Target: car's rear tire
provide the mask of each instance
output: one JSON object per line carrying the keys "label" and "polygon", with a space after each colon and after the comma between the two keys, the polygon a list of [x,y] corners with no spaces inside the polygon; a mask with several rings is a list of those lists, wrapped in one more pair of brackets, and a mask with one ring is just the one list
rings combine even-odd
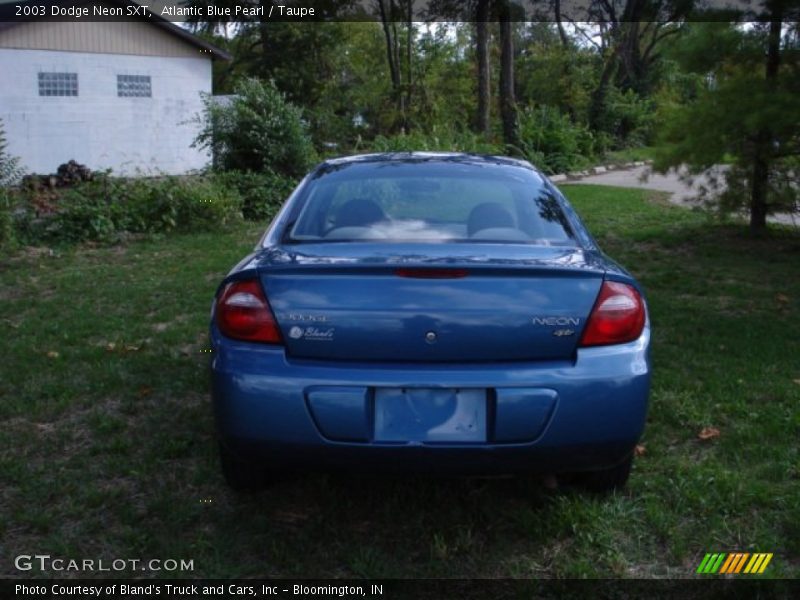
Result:
{"label": "car's rear tire", "polygon": [[220,441],[219,452],[222,472],[228,486],[237,491],[255,492],[267,487],[280,478],[272,475],[263,465],[244,460],[233,453]]}
{"label": "car's rear tire", "polygon": [[577,480],[580,486],[589,491],[597,493],[607,493],[620,490],[624,488],[628,480],[632,468],[633,458],[633,452],[620,463],[612,468],[596,471],[587,472],[578,474]]}

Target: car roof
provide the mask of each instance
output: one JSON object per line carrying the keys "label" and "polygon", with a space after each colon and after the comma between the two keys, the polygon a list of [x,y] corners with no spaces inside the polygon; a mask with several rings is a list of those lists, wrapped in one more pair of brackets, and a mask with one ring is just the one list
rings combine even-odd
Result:
{"label": "car roof", "polygon": [[452,152],[414,151],[405,151],[403,152],[391,152],[363,154],[327,159],[319,167],[350,164],[362,164],[384,162],[448,162],[464,164],[490,164],[500,166],[516,166],[539,172],[532,164],[525,160],[505,156]]}

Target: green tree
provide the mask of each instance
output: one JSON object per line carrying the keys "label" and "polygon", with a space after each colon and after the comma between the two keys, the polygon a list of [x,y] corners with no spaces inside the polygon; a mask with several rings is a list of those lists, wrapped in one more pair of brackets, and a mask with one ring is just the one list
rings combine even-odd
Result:
{"label": "green tree", "polygon": [[596,84],[599,59],[593,48],[579,45],[564,29],[564,39],[555,24],[546,22],[526,24],[518,43],[519,55],[517,61],[517,99],[520,105],[546,105],[556,107],[563,113],[570,115],[576,122],[586,122],[591,94]]}
{"label": "green tree", "polygon": [[[229,63],[216,62],[214,68],[214,93],[230,93],[234,83],[244,77],[255,77],[265,80],[273,80],[276,86],[295,105],[303,107],[313,132],[319,128],[326,129],[326,124],[315,119],[319,108],[327,116],[321,102],[329,83],[337,77],[337,69],[345,40],[346,23],[331,21],[304,22],[290,19],[282,20],[275,17],[269,18],[270,6],[287,5],[298,5],[297,1],[250,0],[249,5],[264,7],[264,16],[240,17],[234,23],[227,17],[200,20],[196,18],[189,26],[210,41],[232,53],[234,59]],[[315,15],[324,18],[333,18],[342,11],[353,9],[354,0],[319,0],[314,2]],[[241,5],[241,0],[189,0],[189,6],[205,7],[210,4],[231,9]]]}
{"label": "green tree", "polygon": [[490,25],[496,11],[496,0],[430,0],[428,7],[431,12],[450,21],[474,21],[475,86],[475,102],[474,131],[487,138],[491,135],[491,77],[490,44],[492,35]]}
{"label": "green tree", "polygon": [[703,82],[694,99],[685,104],[672,104],[665,107],[656,168],[662,171],[685,163],[694,174],[727,160],[732,163],[726,174],[724,191],[716,190],[710,199],[723,210],[749,208],[751,231],[758,232],[765,228],[768,213],[796,209],[798,193],[797,177],[800,153],[800,45],[795,24],[784,26],[790,17],[796,20],[797,16],[788,11],[789,2],[774,0],[766,2],[768,21],[744,26],[734,23],[694,23],[690,34],[676,53],[684,68],[703,75]]}
{"label": "green tree", "polygon": [[410,107],[410,120],[415,129],[428,133],[436,130],[465,131],[470,129],[475,118],[474,69],[469,53],[472,43],[472,24],[444,24],[434,28],[423,27],[417,36],[416,51],[418,55],[415,61],[416,70],[415,78],[417,82],[415,100]]}
{"label": "green tree", "polygon": [[342,148],[358,147],[362,138],[370,139],[378,133],[390,131],[397,116],[387,64],[384,39],[380,24],[376,22],[342,22],[346,42],[333,57],[335,63],[330,76],[325,81],[318,101],[313,106],[303,102],[304,109],[310,118],[315,143],[320,150],[336,144],[334,152],[341,153]]}
{"label": "green tree", "polygon": [[[595,21],[593,31],[588,33],[576,25],[582,36],[595,47],[602,61],[596,86],[592,93],[588,116],[590,125],[594,131],[605,131],[624,138],[625,131],[615,131],[610,127],[616,120],[607,118],[613,102],[610,98],[616,88],[624,94],[630,91],[641,97],[647,97],[655,87],[657,70],[664,41],[680,32],[680,23],[694,8],[695,0],[597,0],[591,3],[589,13]],[[595,39],[599,33],[599,44]]]}

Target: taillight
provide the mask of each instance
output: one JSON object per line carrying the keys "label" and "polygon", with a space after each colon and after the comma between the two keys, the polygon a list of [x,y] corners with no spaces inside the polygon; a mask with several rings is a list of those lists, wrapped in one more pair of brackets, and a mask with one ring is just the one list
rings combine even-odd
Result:
{"label": "taillight", "polygon": [[395,270],[395,274],[400,277],[429,279],[455,279],[467,277],[469,273],[466,269],[452,268],[432,268],[425,267],[421,268],[399,268]]}
{"label": "taillight", "polygon": [[268,343],[282,343],[281,334],[264,293],[257,279],[230,282],[223,290],[219,297],[216,307],[216,323],[221,332],[226,336],[235,339]]}
{"label": "taillight", "polygon": [[602,285],[582,338],[581,346],[593,346],[623,343],[633,341],[641,335],[645,321],[645,309],[643,300],[637,290],[629,285],[617,282],[605,281]]}

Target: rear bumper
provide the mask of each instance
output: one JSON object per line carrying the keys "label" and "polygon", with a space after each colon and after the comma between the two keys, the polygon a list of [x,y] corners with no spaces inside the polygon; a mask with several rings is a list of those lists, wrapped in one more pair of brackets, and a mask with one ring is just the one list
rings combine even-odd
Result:
{"label": "rear bumper", "polygon": [[[575,361],[468,365],[331,363],[316,361],[287,360],[284,348],[233,341],[223,337],[212,327],[212,389],[217,429],[222,442],[242,458],[286,468],[432,472],[460,474],[491,474],[604,469],[619,463],[632,451],[644,428],[650,383],[649,327],[636,342],[615,346],[581,349]],[[488,390],[485,438],[479,442],[453,443],[445,440],[381,441],[375,414],[375,390],[386,388]]]}

